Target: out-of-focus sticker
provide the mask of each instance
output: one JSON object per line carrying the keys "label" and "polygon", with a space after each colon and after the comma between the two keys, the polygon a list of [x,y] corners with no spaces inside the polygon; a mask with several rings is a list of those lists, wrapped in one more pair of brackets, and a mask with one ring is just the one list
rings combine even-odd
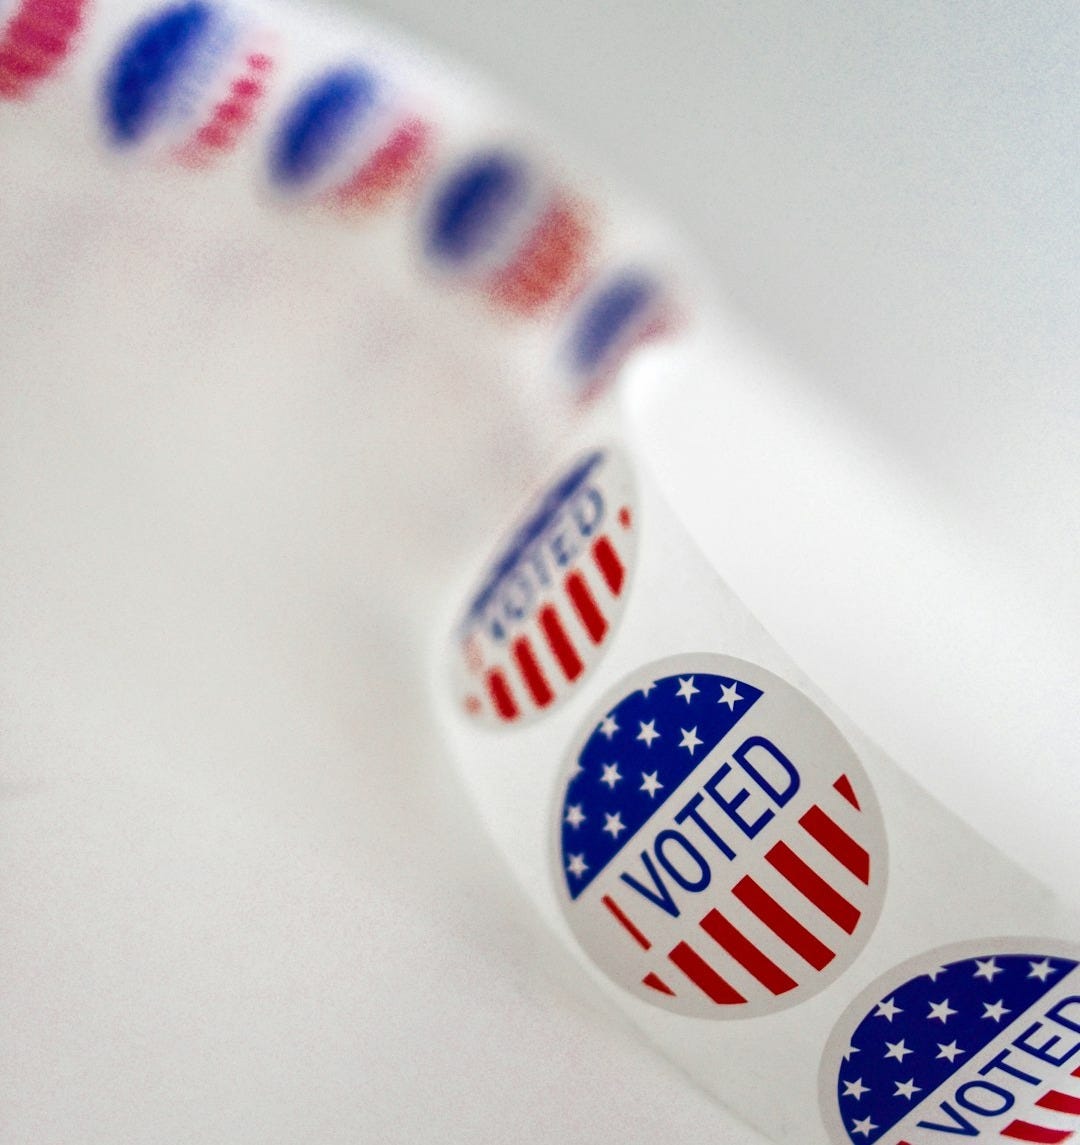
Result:
{"label": "out-of-focus sticker", "polygon": [[904,963],[878,980],[852,1003],[831,1034],[820,1069],[820,1099],[826,1127],[836,1145],[940,1145],[967,1140],[1052,1144],[1080,1138],[1080,946],[1042,939],[988,939],[941,948]]}
{"label": "out-of-focus sticker", "polygon": [[563,364],[570,377],[572,389],[579,400],[589,400],[605,388],[634,349],[643,343],[666,334],[675,323],[675,315],[665,287],[653,274],[642,270],[625,269],[601,278],[575,300],[562,352]]}
{"label": "out-of-focus sticker", "polygon": [[375,207],[417,179],[431,141],[431,126],[405,104],[399,92],[380,74],[357,62],[331,69],[310,83],[285,111],[271,146],[269,164],[271,181],[280,191],[343,209]]}
{"label": "out-of-focus sticker", "polygon": [[225,5],[204,0],[193,0],[162,9],[139,24],[125,39],[106,74],[103,92],[103,114],[110,142],[120,151],[136,150],[166,155],[186,167],[206,167],[232,150],[255,120],[274,66],[265,36],[246,14]]}
{"label": "out-of-focus sticker", "polygon": [[84,22],[86,0],[22,0],[21,4],[0,4],[0,99],[19,100],[28,98],[38,84],[55,73],[71,50]]}
{"label": "out-of-focus sticker", "polygon": [[591,234],[587,208],[522,157],[507,151],[493,150],[471,156],[452,169],[436,188],[428,213],[425,236],[427,253],[432,263],[481,288],[493,304],[523,316],[533,315],[574,286],[585,266]]}
{"label": "out-of-focus sticker", "polygon": [[575,936],[599,968],[638,998],[686,1016],[723,1019],[751,1018],[791,1007],[822,990],[851,964],[869,938],[881,908],[886,881],[887,849],[881,816],[871,786],[853,750],[819,709],[788,683],[749,663],[715,654],[672,657],[641,669],[619,685],[595,711],[572,746],[567,775],[558,800],[553,844],[562,908]]}
{"label": "out-of-focus sticker", "polygon": [[479,723],[503,727],[521,725],[557,706],[587,675],[609,643],[626,599],[637,544],[631,471],[621,455],[608,449],[583,456],[530,508],[489,567],[457,627],[453,655],[454,686],[463,710]]}

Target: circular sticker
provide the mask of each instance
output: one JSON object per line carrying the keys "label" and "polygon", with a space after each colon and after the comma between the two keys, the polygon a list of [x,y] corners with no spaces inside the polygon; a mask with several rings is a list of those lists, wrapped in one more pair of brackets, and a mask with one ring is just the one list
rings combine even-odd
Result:
{"label": "circular sticker", "polygon": [[471,155],[450,171],[434,192],[426,224],[426,252],[430,261],[466,281],[472,280],[483,287],[492,303],[523,316],[530,316],[570,289],[583,268],[592,234],[586,207],[517,154],[497,149]]}
{"label": "circular sticker", "polygon": [[640,269],[624,269],[600,281],[576,299],[563,349],[562,359],[576,397],[580,400],[590,400],[608,384],[631,353],[640,345],[667,333],[676,320],[668,291],[653,274]]}
{"label": "circular sticker", "polygon": [[836,1145],[884,1142],[888,1145],[937,1145],[969,1139],[1057,1144],[1080,1136],[1080,946],[1039,938],[973,941],[938,949],[904,963],[873,984],[850,1006],[830,1037],[820,1069],[820,1096],[823,1118]]}
{"label": "circular sticker", "polygon": [[636,545],[632,478],[626,461],[612,450],[597,450],[579,459],[529,509],[491,563],[456,629],[453,662],[454,683],[463,709],[477,722],[500,727],[521,725],[556,707],[587,675],[609,643],[627,596]]}
{"label": "circular sticker", "polygon": [[641,999],[687,1016],[724,1019],[755,1017],[791,1007],[822,990],[851,964],[870,937],[883,901],[888,861],[884,828],[873,791],[852,748],[818,708],[785,681],[749,663],[716,654],[671,657],[633,673],[596,711],[573,747],[556,826],[555,845],[563,910],[578,941],[608,977]]}
{"label": "circular sticker", "polygon": [[259,43],[261,35],[249,17],[227,5],[206,0],[190,0],[164,8],[143,20],[127,37],[113,59],[104,83],[102,111],[113,147],[165,152],[183,166],[205,167],[232,150],[254,121],[269,84],[274,61]]}
{"label": "circular sticker", "polygon": [[392,195],[409,187],[420,171],[431,141],[431,126],[409,108],[407,102],[387,79],[361,63],[349,63],[325,72],[302,90],[285,112],[272,143],[269,161],[271,182],[285,194],[322,201],[328,206],[342,208],[376,208]]}

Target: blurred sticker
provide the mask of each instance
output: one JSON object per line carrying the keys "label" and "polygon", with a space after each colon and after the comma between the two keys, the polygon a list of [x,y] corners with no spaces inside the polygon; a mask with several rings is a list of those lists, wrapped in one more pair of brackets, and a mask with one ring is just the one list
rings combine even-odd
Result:
{"label": "blurred sticker", "polygon": [[591,670],[609,643],[625,603],[636,545],[632,482],[628,464],[611,449],[583,456],[533,505],[497,555],[472,598],[456,631],[454,659],[455,684],[463,709],[476,720],[493,726],[518,726],[556,707]]}
{"label": "blurred sticker", "polygon": [[326,72],[306,86],[285,111],[272,142],[269,162],[271,182],[282,192],[308,199],[315,199],[339,208],[373,208],[415,180],[430,143],[431,127],[408,108],[389,82],[380,74],[359,63],[349,63]]}
{"label": "blurred sticker", "polygon": [[232,150],[254,122],[274,66],[260,32],[246,15],[220,3],[195,0],[159,10],[134,28],[118,50],[107,73],[103,89],[103,113],[110,142],[118,150],[166,154],[180,164],[191,167],[206,167]]}
{"label": "blurred sticker", "polygon": [[596,710],[572,748],[563,797],[558,801],[554,843],[562,907],[572,930],[593,961],[615,982],[643,1000],[687,1016],[722,1019],[751,1018],[794,1006],[822,990],[851,964],[867,942],[880,912],[886,881],[886,839],[875,796],[853,750],[819,709],[786,682],[749,663],[715,654],[672,657],[635,672]]}
{"label": "blurred sticker", "polygon": [[495,305],[527,317],[542,308],[572,287],[585,264],[591,233],[585,206],[542,175],[534,165],[510,151],[494,150],[473,154],[453,168],[436,188],[427,217],[426,248],[430,261],[461,279],[474,281]]}
{"label": "blurred sticker", "polygon": [[821,1064],[820,1095],[823,1116],[833,1141],[840,1145],[940,1145],[965,1140],[1055,1144],[1080,1138],[1080,946],[1039,939],[973,941],[933,951],[896,967],[860,995],[833,1030]]}
{"label": "blurred sticker", "polygon": [[591,399],[608,385],[634,350],[642,344],[668,334],[676,321],[667,290],[653,274],[642,270],[625,269],[599,280],[575,301],[562,353],[564,366],[569,374],[573,392],[579,400]]}

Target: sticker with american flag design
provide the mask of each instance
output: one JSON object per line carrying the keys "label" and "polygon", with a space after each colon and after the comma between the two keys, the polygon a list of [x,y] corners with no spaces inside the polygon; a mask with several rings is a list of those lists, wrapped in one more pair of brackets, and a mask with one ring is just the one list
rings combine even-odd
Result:
{"label": "sticker with american flag design", "polygon": [[1051,1145],[1080,1140],[1080,946],[1043,939],[989,939],[949,946],[908,961],[878,980],[852,1003],[830,1037],[820,1072],[820,1098],[825,1123],[836,1145],[941,1145],[967,1139],[1010,1145],[1021,1142]]}
{"label": "sticker with american flag design", "polygon": [[108,68],[102,88],[102,113],[110,144],[120,152],[156,155],[190,168],[207,168],[231,152],[254,124],[275,71],[268,36],[257,19],[244,10],[213,0],[187,0],[161,8],[139,22],[120,44]]}
{"label": "sticker with american flag design", "polygon": [[635,672],[596,710],[572,750],[564,792],[558,802],[553,849],[564,914],[585,951],[611,979],[641,999],[687,1016],[721,1019],[750,1018],[786,1009],[817,993],[842,973],[864,947],[880,913],[886,879],[886,838],[876,798],[852,748],[818,708],[785,681],[745,661],[711,654],[671,657]]}
{"label": "sticker with american flag design", "polygon": [[619,453],[607,448],[583,456],[531,506],[489,566],[456,629],[453,671],[462,709],[477,722],[502,728],[518,727],[555,708],[585,678],[609,644],[627,596],[637,541],[631,470]]}

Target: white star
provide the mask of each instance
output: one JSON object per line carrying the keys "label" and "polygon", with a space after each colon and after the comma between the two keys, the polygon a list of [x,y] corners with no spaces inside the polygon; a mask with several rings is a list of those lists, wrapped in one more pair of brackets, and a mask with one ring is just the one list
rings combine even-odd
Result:
{"label": "white star", "polygon": [[689,749],[689,751],[692,758],[695,748],[704,742],[696,736],[697,726],[689,731],[680,728],[682,735],[682,740],[678,746]]}
{"label": "white star", "polygon": [[589,868],[585,862],[583,854],[570,855],[566,871],[580,879]]}
{"label": "white star", "polygon": [[895,1015],[903,1012],[903,1010],[895,1005],[894,996],[878,1004],[873,1016],[885,1017],[890,1023]]}
{"label": "white star", "polygon": [[984,978],[989,982],[993,982],[995,975],[1003,972],[1002,968],[998,967],[994,958],[990,958],[985,960],[976,960],[977,969],[974,975],[975,978]]}
{"label": "white star", "polygon": [[956,1057],[966,1052],[960,1048],[955,1040],[947,1045],[938,1043],[939,1054],[936,1055],[937,1059],[945,1059],[952,1063]]}
{"label": "white star", "polygon": [[858,1101],[864,1093],[870,1092],[870,1087],[863,1085],[861,1077],[853,1082],[842,1082],[845,1088],[842,1097],[852,1097]]}
{"label": "white star", "polygon": [[732,712],[736,704],[744,698],[737,692],[737,685],[721,685],[721,695],[718,702],[727,705]]}
{"label": "white star", "polygon": [[616,721],[613,715],[607,715],[601,722],[597,731],[606,737],[610,741],[614,734],[619,730],[619,726]]}
{"label": "white star", "polygon": [[849,1044],[844,1053],[843,1058],[845,1062],[849,1061],[852,1055],[860,1052],[859,1048]]}
{"label": "white star", "polygon": [[864,1119],[854,1121],[851,1128],[851,1133],[859,1133],[868,1138],[872,1132],[878,1128],[871,1120],[870,1117]]}
{"label": "white star", "polygon": [[1002,999],[993,1005],[984,1003],[984,1013],[982,1017],[985,1019],[991,1019],[996,1022],[1000,1022],[1003,1016],[1011,1011],[1004,1007]]}
{"label": "white star", "polygon": [[655,799],[657,791],[665,786],[658,779],[658,770],[651,773],[642,773],[642,783],[639,789],[648,793],[651,798]]}
{"label": "white star", "polygon": [[607,784],[612,791],[616,784],[622,777],[618,769],[618,762],[602,765],[603,773],[599,782]]}
{"label": "white star", "polygon": [[938,1003],[930,1003],[930,1012],[927,1018],[928,1021],[935,1019],[940,1020],[943,1024],[947,1022],[949,1017],[955,1015],[958,1011],[950,1007],[948,998]]}
{"label": "white star", "polygon": [[1041,982],[1045,982],[1049,976],[1055,972],[1048,959],[1044,959],[1040,962],[1029,961],[1030,969],[1027,978],[1036,978]]}
{"label": "white star", "polygon": [[646,723],[639,721],[640,732],[636,739],[645,742],[647,747],[651,748],[653,740],[660,737],[660,733],[655,730],[655,719]]}
{"label": "white star", "polygon": [[648,697],[650,693],[656,686],[655,680],[644,686],[640,690],[645,698],[649,698]]}
{"label": "white star", "polygon": [[926,975],[932,982],[936,982],[937,977],[946,972],[946,967],[940,966],[928,972]]}
{"label": "white star", "polygon": [[898,1097],[902,1096],[910,1100],[916,1092],[921,1092],[921,1087],[915,1086],[913,1077],[906,1082],[896,1082],[896,1090],[893,1096]]}
{"label": "white star", "polygon": [[568,806],[565,818],[565,822],[570,825],[575,830],[587,819],[583,812],[581,804]]}
{"label": "white star", "polygon": [[699,690],[694,685],[694,677],[692,676],[686,679],[679,678],[679,688],[677,692],[677,696],[685,699],[688,704],[691,703],[692,696],[698,694]]}
{"label": "white star", "polygon": [[621,813],[617,811],[614,815],[605,813],[605,824],[602,830],[611,834],[613,839],[617,839],[620,833],[627,828],[621,821]]}
{"label": "white star", "polygon": [[886,1060],[893,1058],[899,1062],[903,1062],[904,1057],[914,1052],[906,1047],[905,1040],[901,1039],[898,1043],[885,1043],[888,1049],[884,1056]]}

